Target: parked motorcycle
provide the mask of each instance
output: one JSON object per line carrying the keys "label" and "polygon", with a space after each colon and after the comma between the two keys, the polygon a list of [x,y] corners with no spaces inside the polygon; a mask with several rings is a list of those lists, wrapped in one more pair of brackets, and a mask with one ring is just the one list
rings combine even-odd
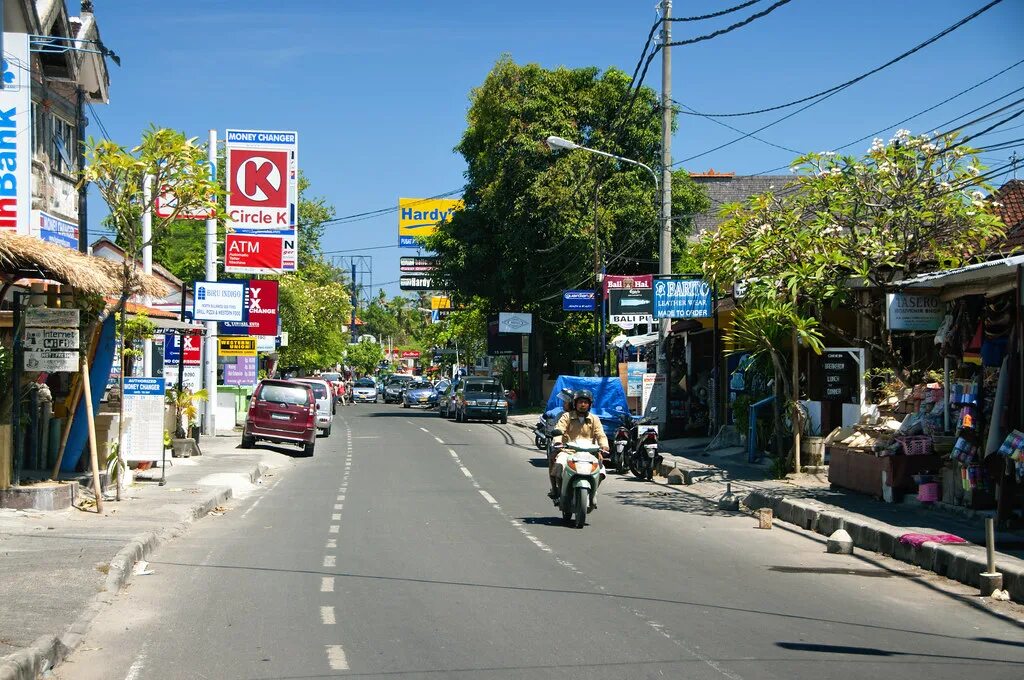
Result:
{"label": "parked motorcycle", "polygon": [[[576,440],[563,446],[571,452],[565,465],[562,469],[559,498],[554,501],[561,511],[563,519],[567,524],[571,522],[577,528],[581,528],[585,525],[588,512],[596,508],[596,494],[600,484],[605,476],[604,468],[596,454],[601,448],[597,445],[585,440]],[[562,432],[556,429],[552,434],[556,437],[561,436]],[[563,445],[557,444],[556,450]]]}
{"label": "parked motorcycle", "polygon": [[535,434],[535,445],[538,450],[546,450],[549,444],[550,436],[548,433],[548,424],[545,416],[541,415],[534,428]]}
{"label": "parked motorcycle", "polygon": [[632,441],[635,430],[635,419],[628,413],[619,414],[620,423],[611,442],[610,463],[609,467],[622,474],[627,470],[632,449]]}

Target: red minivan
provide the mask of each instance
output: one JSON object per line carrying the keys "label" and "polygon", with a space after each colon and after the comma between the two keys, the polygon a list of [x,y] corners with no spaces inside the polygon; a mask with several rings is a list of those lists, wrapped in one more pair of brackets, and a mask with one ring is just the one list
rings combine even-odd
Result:
{"label": "red minivan", "polygon": [[242,448],[250,448],[259,440],[266,440],[275,443],[292,443],[303,447],[305,456],[313,456],[317,434],[316,412],[316,402],[310,385],[286,380],[267,379],[260,382],[251,399],[241,442]]}

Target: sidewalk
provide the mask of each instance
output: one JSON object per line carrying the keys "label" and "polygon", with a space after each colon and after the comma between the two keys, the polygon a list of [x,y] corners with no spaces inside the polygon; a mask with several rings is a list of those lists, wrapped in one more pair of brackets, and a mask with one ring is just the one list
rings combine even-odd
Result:
{"label": "sidewalk", "polygon": [[201,439],[202,456],[171,461],[165,487],[158,486],[159,468],[137,474],[153,477],[154,481],[138,481],[127,489],[125,501],[105,501],[103,515],[74,508],[53,512],[0,510],[0,599],[3,615],[0,619],[0,680],[32,680],[65,657],[77,644],[100,609],[112,599],[129,578],[135,561],[143,559],[158,545],[184,532],[192,522],[214,510],[217,506],[252,489],[280,455],[268,450],[238,451],[238,436]]}
{"label": "sidewalk", "polygon": [[[851,491],[831,488],[825,472],[804,474],[785,480],[771,479],[768,462],[748,463],[745,448],[732,447],[704,453],[709,438],[661,440],[660,447],[664,460],[658,472],[664,477],[676,468],[683,474],[685,487],[671,487],[715,502],[722,497],[730,484],[734,495],[749,509],[771,508],[775,518],[827,536],[840,527],[849,532],[857,548],[885,554],[972,586],[978,586],[978,574],[986,570],[984,513],[955,509],[929,508],[907,496],[902,503],[891,504]],[[1000,531],[996,533],[996,569],[1003,574],[1004,586],[1015,602],[1024,602],[1024,533]],[[929,541],[917,548],[899,543],[898,538],[907,533],[952,534],[967,540],[967,544],[942,545]],[[530,430],[537,421],[537,415],[510,417],[508,422]]]}

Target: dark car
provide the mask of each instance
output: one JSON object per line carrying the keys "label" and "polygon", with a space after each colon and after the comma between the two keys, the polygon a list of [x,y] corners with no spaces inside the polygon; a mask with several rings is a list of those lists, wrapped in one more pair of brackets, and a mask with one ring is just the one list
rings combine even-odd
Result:
{"label": "dark car", "polygon": [[507,423],[508,413],[508,403],[504,390],[500,381],[492,378],[467,378],[458,389],[454,407],[456,420],[460,422],[466,422],[471,419],[488,419],[496,422]]}
{"label": "dark car", "polygon": [[454,417],[455,413],[454,404],[454,400],[461,382],[456,380],[446,384],[443,388],[438,386],[438,411],[440,417],[447,418]]}
{"label": "dark car", "polygon": [[277,443],[288,443],[300,445],[308,457],[314,454],[317,429],[317,410],[312,385],[285,380],[265,379],[258,385],[251,400],[241,440],[242,448],[251,448],[259,439]]}
{"label": "dark car", "polygon": [[403,407],[408,408],[415,406],[420,406],[431,408],[437,405],[438,397],[438,392],[431,383],[423,381],[417,381],[409,384],[405,389],[403,393]]}
{"label": "dark car", "polygon": [[410,375],[399,375],[391,375],[385,383],[383,390],[383,398],[385,403],[398,403],[402,401],[402,397],[404,390],[415,378]]}

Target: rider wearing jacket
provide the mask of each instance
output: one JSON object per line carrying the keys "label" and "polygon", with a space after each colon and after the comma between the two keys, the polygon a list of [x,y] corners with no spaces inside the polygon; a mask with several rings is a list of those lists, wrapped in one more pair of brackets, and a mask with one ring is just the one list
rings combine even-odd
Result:
{"label": "rider wearing jacket", "polygon": [[[601,450],[597,457],[603,461],[603,454],[609,451],[609,443],[599,418],[590,412],[593,401],[592,393],[586,389],[576,391],[573,395],[573,409],[563,413],[556,424],[556,429],[562,432],[560,440],[562,444],[581,439],[587,440],[599,446]],[[563,447],[550,463],[549,472],[551,487],[548,497],[557,498],[559,494],[562,469],[569,457]]]}

